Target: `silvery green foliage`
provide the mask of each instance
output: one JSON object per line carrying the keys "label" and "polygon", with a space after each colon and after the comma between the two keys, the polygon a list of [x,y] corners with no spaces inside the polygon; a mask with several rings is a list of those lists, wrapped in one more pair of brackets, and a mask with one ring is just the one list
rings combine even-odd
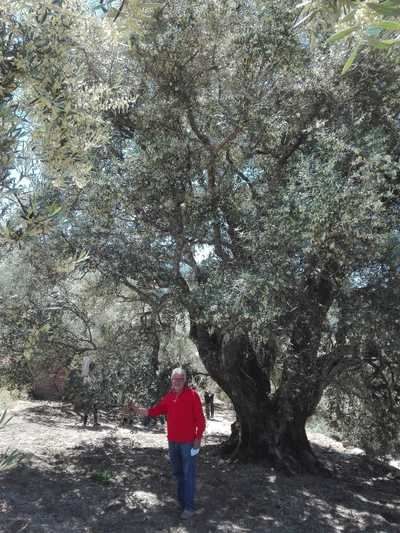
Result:
{"label": "silvery green foliage", "polygon": [[298,30],[310,30],[312,40],[313,34],[326,30],[330,35],[327,42],[331,44],[341,42],[346,42],[350,52],[342,70],[343,75],[352,67],[360,52],[366,49],[374,49],[380,51],[393,52],[393,58],[397,53],[396,48],[399,44],[400,18],[400,0],[388,0],[381,2],[361,2],[350,0],[338,0],[331,2],[326,2],[319,0],[305,0],[296,6],[300,15],[298,20],[293,27]]}
{"label": "silvery green foliage", "polygon": [[12,181],[10,171],[14,162],[16,147],[16,142],[20,133],[16,114],[17,110],[17,106],[13,99],[13,94],[17,87],[17,59],[19,55],[21,46],[18,37],[18,32],[13,33],[13,28],[16,22],[14,17],[7,13],[4,7],[0,9],[0,144],[1,148],[0,152],[0,190],[10,186]]}
{"label": "silvery green foliage", "polygon": [[[343,372],[328,389],[327,397],[329,403],[328,417],[348,440],[369,452],[383,457],[387,454],[399,455],[400,375],[400,363],[398,357],[400,343],[397,333],[400,321],[397,310],[397,303],[399,296],[399,289],[396,279],[396,268],[399,250],[398,243],[394,243],[390,253],[391,257],[386,257],[387,265],[392,267],[383,272],[376,272],[374,277],[369,273],[370,281],[369,286],[360,288],[358,310],[349,305],[345,318],[348,330],[347,341],[347,350],[353,354]],[[373,306],[367,305],[366,298],[372,298]],[[384,275],[384,283],[380,278]]]}

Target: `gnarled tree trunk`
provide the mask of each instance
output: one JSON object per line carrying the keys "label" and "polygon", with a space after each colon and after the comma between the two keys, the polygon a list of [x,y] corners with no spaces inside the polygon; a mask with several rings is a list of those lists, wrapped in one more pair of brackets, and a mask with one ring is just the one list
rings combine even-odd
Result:
{"label": "gnarled tree trunk", "polygon": [[222,451],[233,459],[248,460],[265,460],[274,466],[288,473],[304,472],[317,473],[325,471],[313,451],[306,435],[305,426],[308,417],[317,404],[320,396],[309,383],[302,384],[303,390],[298,390],[299,382],[286,381],[287,387],[273,393],[270,388],[271,353],[269,359],[260,351],[256,351],[245,335],[230,337],[222,332],[210,332],[206,326],[192,323],[191,336],[198,348],[200,356],[210,375],[228,395],[234,406],[237,418],[236,423],[232,425],[232,434],[228,441],[223,444]]}

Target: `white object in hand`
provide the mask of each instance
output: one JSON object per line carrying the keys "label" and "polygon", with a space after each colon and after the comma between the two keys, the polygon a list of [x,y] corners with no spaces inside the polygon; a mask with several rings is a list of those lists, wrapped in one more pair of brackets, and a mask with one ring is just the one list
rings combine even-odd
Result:
{"label": "white object in hand", "polygon": [[199,452],[199,448],[191,448],[191,449],[190,453],[192,457],[196,456]]}

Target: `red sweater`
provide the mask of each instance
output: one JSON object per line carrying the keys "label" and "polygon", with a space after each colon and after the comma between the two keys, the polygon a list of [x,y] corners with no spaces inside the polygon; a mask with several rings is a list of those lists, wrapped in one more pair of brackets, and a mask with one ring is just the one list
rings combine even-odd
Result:
{"label": "red sweater", "polygon": [[148,414],[153,417],[163,415],[167,415],[168,440],[179,443],[190,443],[197,439],[201,439],[203,433],[205,429],[205,419],[200,398],[197,392],[189,387],[185,387],[181,393],[177,394],[172,390],[162,397],[158,404],[148,410]]}

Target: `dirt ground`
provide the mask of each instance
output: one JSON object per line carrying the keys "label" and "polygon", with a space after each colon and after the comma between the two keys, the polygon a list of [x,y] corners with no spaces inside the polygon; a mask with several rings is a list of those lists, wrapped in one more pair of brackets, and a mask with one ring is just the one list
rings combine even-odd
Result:
{"label": "dirt ground", "polygon": [[198,477],[198,512],[188,524],[182,522],[174,499],[175,485],[170,474],[165,433],[162,427],[147,429],[139,423],[130,429],[119,427],[117,421],[103,416],[100,428],[83,429],[77,417],[68,407],[56,402],[17,401],[11,411],[15,416],[0,433],[0,453],[10,446],[26,453],[25,462],[18,467],[0,475],[0,533],[140,533],[227,532],[231,533],[292,532],[322,533],[337,532],[400,532],[400,469],[369,461],[359,450],[347,450],[339,443],[320,434],[310,434],[314,449],[334,472],[332,479],[306,476],[288,478],[263,465],[230,464],[217,456],[217,445],[229,432],[232,415],[222,404],[217,405],[215,420],[209,422],[199,460]]}

